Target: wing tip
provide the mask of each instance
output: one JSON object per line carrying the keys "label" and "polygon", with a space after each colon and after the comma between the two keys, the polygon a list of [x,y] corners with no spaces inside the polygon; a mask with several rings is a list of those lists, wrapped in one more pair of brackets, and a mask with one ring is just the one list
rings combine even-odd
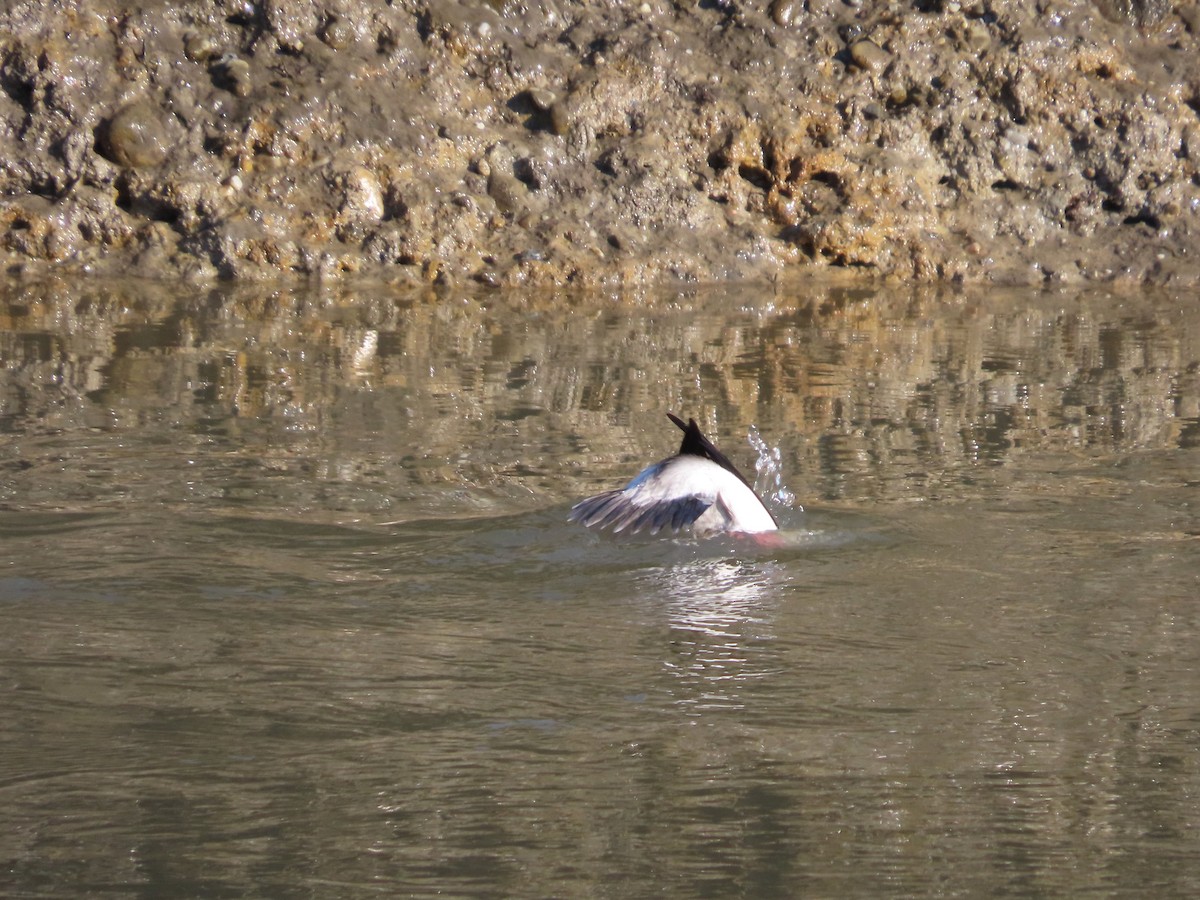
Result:
{"label": "wing tip", "polygon": [[611,530],[615,534],[623,533],[636,534],[646,529],[652,535],[669,528],[672,533],[678,533],[682,528],[693,525],[712,504],[694,495],[640,505],[634,503],[622,489],[603,493],[585,499],[574,505],[568,515],[568,522],[579,523],[585,526]]}

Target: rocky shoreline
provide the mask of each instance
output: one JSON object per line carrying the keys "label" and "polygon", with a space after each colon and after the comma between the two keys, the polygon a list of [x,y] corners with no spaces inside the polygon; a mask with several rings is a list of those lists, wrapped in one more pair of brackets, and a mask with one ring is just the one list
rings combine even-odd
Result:
{"label": "rocky shoreline", "polygon": [[835,267],[902,281],[1200,284],[1200,7],[1190,0],[1080,0],[884,3],[803,0],[613,3],[403,2],[392,5],[344,0],[154,4],[131,10],[123,4],[84,0],[66,4],[11,3],[0,16],[0,250],[9,274],[59,269],[196,280],[365,275],[411,284],[620,286],[773,277],[808,267]]}

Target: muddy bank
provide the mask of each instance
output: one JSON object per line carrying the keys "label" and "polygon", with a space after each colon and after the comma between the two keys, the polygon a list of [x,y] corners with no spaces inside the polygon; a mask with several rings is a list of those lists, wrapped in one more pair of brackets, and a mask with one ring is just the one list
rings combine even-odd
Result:
{"label": "muddy bank", "polygon": [[402,282],[602,285],[766,277],[808,266],[845,267],[904,280],[1200,283],[1200,11],[1196,3],[1153,0],[875,4],[793,0],[621,4],[404,2],[389,6],[356,0],[149,4],[130,12],[125,4],[84,0],[49,11],[35,3],[10,5],[0,16],[0,247],[8,272],[55,267],[198,279],[366,273]]}

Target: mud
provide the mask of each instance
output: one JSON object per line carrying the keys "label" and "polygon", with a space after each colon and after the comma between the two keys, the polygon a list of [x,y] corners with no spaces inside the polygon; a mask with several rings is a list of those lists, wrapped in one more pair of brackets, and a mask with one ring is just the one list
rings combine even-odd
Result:
{"label": "mud", "polygon": [[870,3],[812,0],[680,3],[364,2],[358,0],[127,4],[82,0],[65,4],[11,3],[0,14],[0,251],[9,273],[59,269],[197,279],[368,274],[397,282],[599,286],[772,277],[806,267],[842,267],[898,279],[1015,283],[1113,281],[1188,284],[1200,282],[1200,15],[1196,2],[1121,0]]}

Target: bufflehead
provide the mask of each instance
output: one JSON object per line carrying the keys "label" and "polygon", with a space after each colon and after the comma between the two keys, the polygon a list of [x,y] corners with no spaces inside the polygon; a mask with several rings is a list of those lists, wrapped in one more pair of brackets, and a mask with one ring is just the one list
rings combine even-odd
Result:
{"label": "bufflehead", "polygon": [[705,537],[720,533],[758,534],[778,530],[777,523],[750,485],[732,463],[703,435],[693,418],[686,423],[671,413],[666,415],[685,433],[678,454],[648,466],[623,488],[602,493],[579,502],[571,510],[569,521],[635,533],[647,527],[652,535],[665,528],[675,531],[690,525],[697,536]]}

